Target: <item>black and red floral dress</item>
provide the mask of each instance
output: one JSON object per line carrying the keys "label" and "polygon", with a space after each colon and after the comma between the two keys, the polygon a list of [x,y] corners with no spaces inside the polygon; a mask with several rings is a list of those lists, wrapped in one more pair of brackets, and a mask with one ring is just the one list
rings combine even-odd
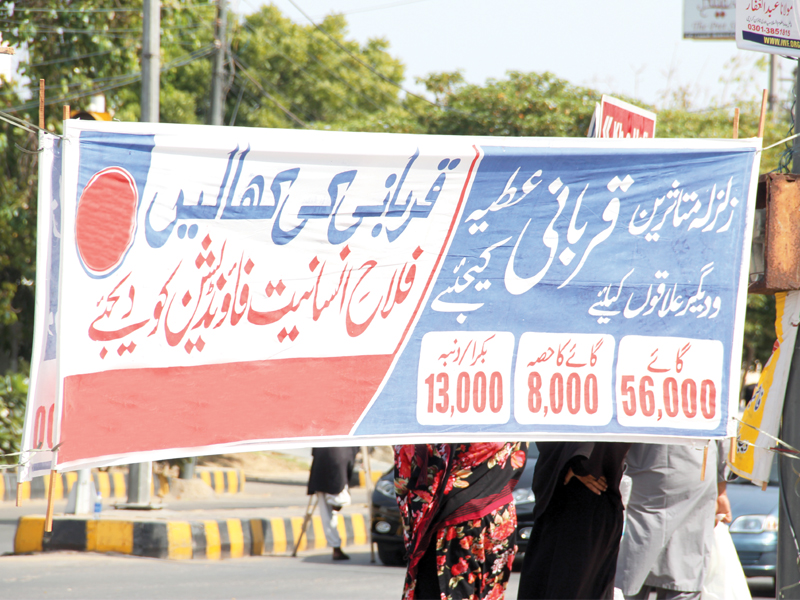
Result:
{"label": "black and red floral dress", "polygon": [[404,445],[395,447],[395,484],[404,532],[406,549],[409,560],[403,595],[404,600],[434,597],[445,599],[499,599],[503,597],[516,551],[513,534],[516,526],[516,516],[512,493],[526,462],[527,443],[476,443],[472,444],[444,444]]}

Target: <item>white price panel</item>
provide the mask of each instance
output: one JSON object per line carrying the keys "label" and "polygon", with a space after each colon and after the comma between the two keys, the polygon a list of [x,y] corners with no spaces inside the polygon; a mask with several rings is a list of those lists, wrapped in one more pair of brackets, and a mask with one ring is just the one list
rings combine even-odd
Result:
{"label": "white price panel", "polygon": [[521,336],[515,371],[514,418],[521,424],[600,426],[608,424],[613,416],[613,398],[612,381],[615,341],[612,335],[599,334],[545,333],[528,332]]}
{"label": "white price panel", "polygon": [[720,423],[722,401],[723,345],[721,341],[671,337],[627,336],[621,339],[616,374],[616,390],[617,418],[621,425],[631,427],[670,427],[686,429],[713,429]]}
{"label": "white price panel", "polygon": [[417,387],[417,421],[424,425],[476,424],[500,424],[508,422],[510,415],[510,379],[515,338],[511,332],[431,332],[424,335],[421,345]]}

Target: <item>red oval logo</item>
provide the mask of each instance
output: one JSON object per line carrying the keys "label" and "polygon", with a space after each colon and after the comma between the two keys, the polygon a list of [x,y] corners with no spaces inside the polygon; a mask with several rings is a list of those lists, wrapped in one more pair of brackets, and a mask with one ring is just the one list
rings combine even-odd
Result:
{"label": "red oval logo", "polygon": [[133,242],[136,222],[136,210],[138,203],[138,193],[134,179],[129,172],[120,167],[109,167],[98,172],[88,182],[82,193],[77,207],[76,226],[76,243],[81,260],[90,272],[101,275],[107,273],[118,266]]}

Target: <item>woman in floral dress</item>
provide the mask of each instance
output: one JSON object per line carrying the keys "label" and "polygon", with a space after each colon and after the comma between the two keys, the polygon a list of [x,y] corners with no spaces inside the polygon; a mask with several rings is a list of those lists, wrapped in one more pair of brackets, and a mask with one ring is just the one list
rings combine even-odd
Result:
{"label": "woman in floral dress", "polygon": [[395,485],[403,526],[408,565],[403,595],[404,600],[502,599],[516,551],[514,540],[516,516],[512,493],[526,462],[527,443],[475,443],[471,444],[445,444],[403,445],[395,447]]}

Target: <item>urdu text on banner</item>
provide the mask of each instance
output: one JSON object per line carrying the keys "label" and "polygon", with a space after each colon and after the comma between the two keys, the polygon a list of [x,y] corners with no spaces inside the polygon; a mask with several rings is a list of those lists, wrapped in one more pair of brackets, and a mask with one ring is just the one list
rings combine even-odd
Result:
{"label": "urdu text on banner", "polygon": [[721,437],[734,434],[751,228],[760,140],[608,140],[424,136],[68,121],[59,152],[61,193],[50,200],[51,218],[40,223],[40,239],[50,239],[50,224],[60,232],[58,268],[42,268],[58,280],[57,302],[37,304],[41,343],[57,345],[56,410],[40,402],[40,422],[28,415],[26,449],[59,444],[54,466],[61,469],[290,445],[352,445],[440,440],[575,439],[665,441]]}

